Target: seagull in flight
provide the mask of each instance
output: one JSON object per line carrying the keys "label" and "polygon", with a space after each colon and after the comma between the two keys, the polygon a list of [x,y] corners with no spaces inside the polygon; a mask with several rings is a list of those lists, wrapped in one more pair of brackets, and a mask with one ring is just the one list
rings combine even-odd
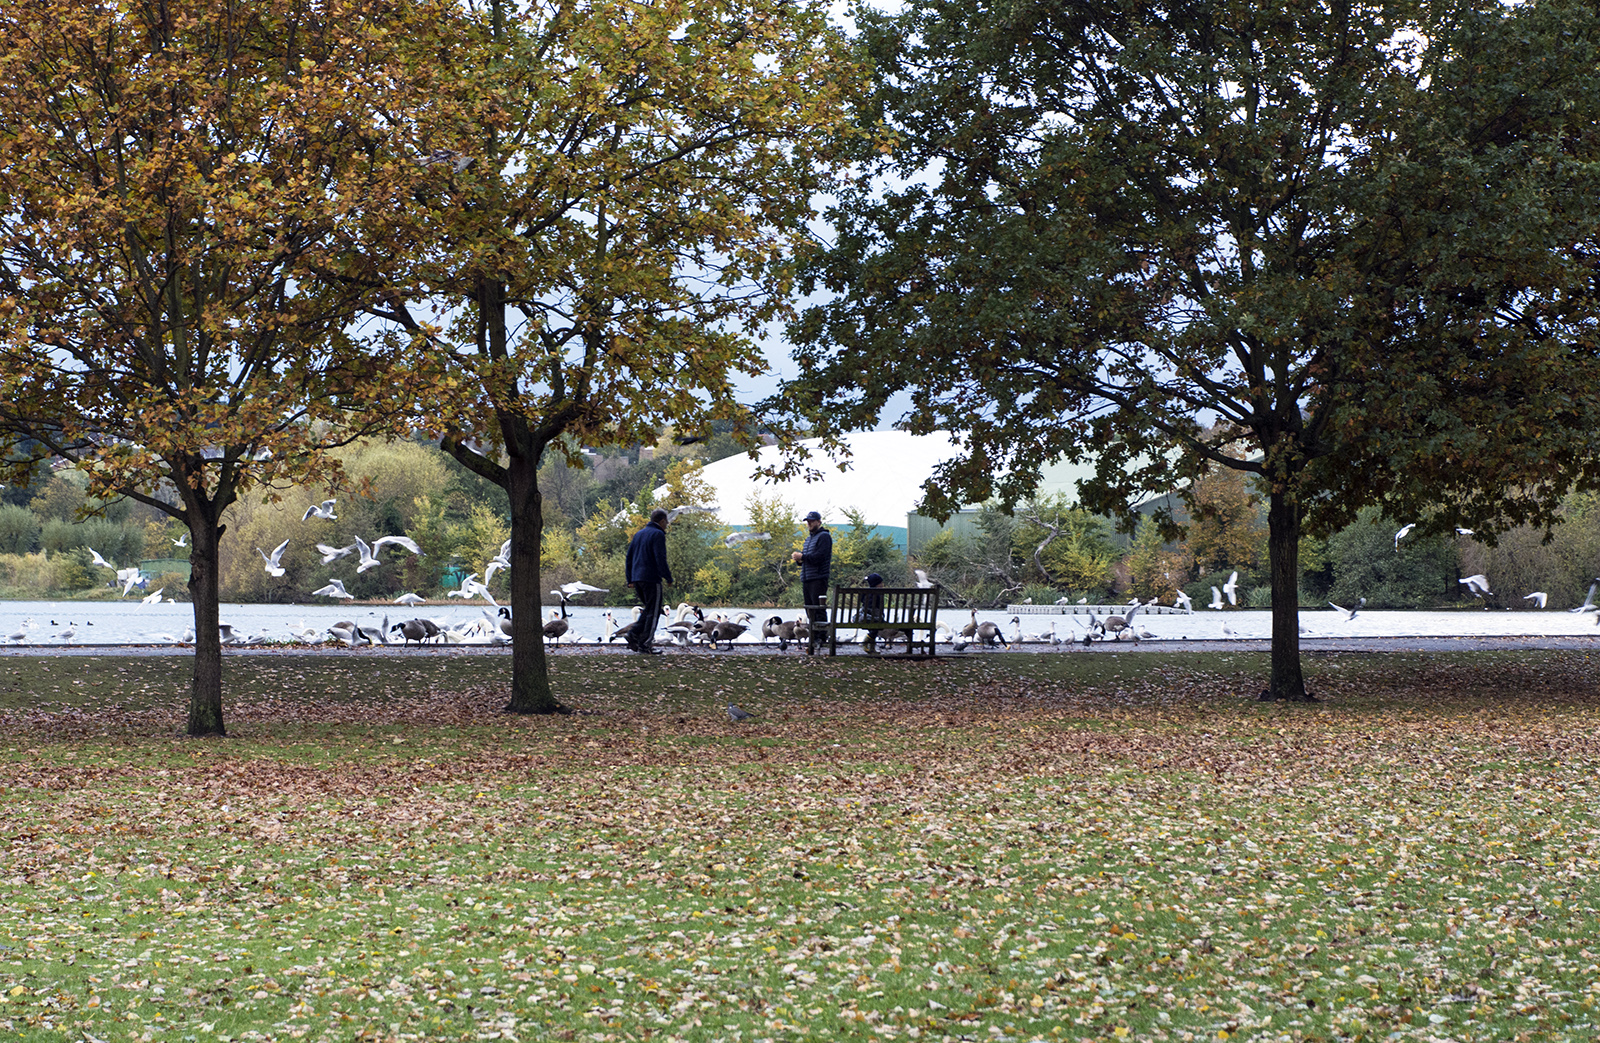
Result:
{"label": "seagull in flight", "polygon": [[351,599],[355,596],[346,591],[341,580],[332,577],[326,586],[311,592],[311,596],[324,596],[337,598]]}
{"label": "seagull in flight", "polygon": [[1540,592],[1533,592],[1523,596],[1523,600],[1531,600],[1535,602],[1538,609],[1545,609],[1548,596],[1547,592],[1538,591]]}
{"label": "seagull in flight", "polygon": [[141,604],[155,604],[160,602],[164,591],[164,587],[156,589],[156,591],[141,598]]}
{"label": "seagull in flight", "polygon": [[340,548],[336,548],[322,543],[318,543],[314,545],[322,555],[322,562],[326,564],[354,553],[357,549],[355,544]]}
{"label": "seagull in flight", "polygon": [[763,540],[771,540],[771,534],[764,532],[739,531],[731,533],[724,539],[725,547],[732,548],[748,541]]}
{"label": "seagull in flight", "polygon": [[1486,576],[1482,574],[1477,574],[1457,580],[1460,584],[1465,584],[1475,597],[1482,597],[1487,594],[1491,594],[1489,582]]}
{"label": "seagull in flight", "polygon": [[1193,612],[1192,598],[1180,589],[1175,591],[1175,604],[1189,613]]}
{"label": "seagull in flight", "polygon": [[269,555],[257,547],[258,554],[263,558],[265,572],[271,577],[282,577],[286,571],[280,564],[282,556],[290,540],[286,539],[275,548],[273,552]]}
{"label": "seagull in flight", "polygon": [[670,522],[675,520],[681,515],[685,513],[715,513],[717,508],[695,505],[684,505],[668,510],[666,519]]}
{"label": "seagull in flight", "polygon": [[1399,530],[1394,535],[1394,543],[1395,551],[1398,552],[1398,545],[1401,539],[1407,536],[1415,527],[1417,523],[1413,522],[1406,525]]}
{"label": "seagull in flight", "polygon": [[1591,585],[1589,589],[1585,600],[1582,605],[1568,610],[1569,612],[1574,614],[1592,611],[1596,609],[1595,597],[1598,588],[1600,588],[1600,578],[1597,578]]}
{"label": "seagull in flight", "polygon": [[1212,599],[1208,607],[1216,610],[1220,610],[1224,608],[1224,603],[1222,593],[1217,586],[1211,586],[1212,595]]}
{"label": "seagull in flight", "polygon": [[89,551],[92,560],[92,564],[108,568],[116,572],[117,570],[115,565],[107,560],[92,548],[85,548]]}
{"label": "seagull in flight", "polygon": [[334,509],[337,500],[331,499],[323,501],[320,505],[313,505],[308,507],[301,520],[306,521],[314,517],[326,520],[336,520]]}
{"label": "seagull in flight", "polygon": [[509,555],[511,547],[511,540],[507,539],[502,544],[497,555],[486,564],[484,571],[484,582],[486,586],[492,579],[496,572],[502,570],[509,570],[511,566]]}
{"label": "seagull in flight", "polygon": [[406,605],[413,605],[425,603],[426,599],[413,592],[409,592],[394,599],[394,603]]}
{"label": "seagull in flight", "polygon": [[189,546],[188,545],[189,532],[184,532],[178,539],[170,540],[174,547],[178,547],[180,548]]}
{"label": "seagull in flight", "polygon": [[920,589],[931,589],[935,584],[930,580],[927,572],[922,569],[913,569],[916,579],[916,586]]}
{"label": "seagull in flight", "polygon": [[1222,590],[1227,595],[1229,603],[1235,605],[1237,604],[1237,591],[1238,571],[1233,571],[1230,576],[1229,580],[1223,585]]}
{"label": "seagull in flight", "polygon": [[1353,607],[1349,608],[1345,608],[1330,601],[1328,604],[1334,609],[1343,614],[1346,621],[1352,620],[1360,609],[1365,605],[1366,599],[1363,597],[1357,600]]}
{"label": "seagull in flight", "polygon": [[133,587],[143,582],[144,578],[138,565],[117,571],[116,578],[123,583],[122,595],[126,596]]}
{"label": "seagull in flight", "polygon": [[555,592],[564,600],[589,592],[609,592],[609,588],[601,588],[579,581],[574,581],[561,585]]}
{"label": "seagull in flight", "polygon": [[488,588],[476,579],[477,573],[472,573],[463,579],[459,589],[447,592],[447,597],[460,597],[467,600],[480,595],[492,605],[498,605]]}
{"label": "seagull in flight", "polygon": [[393,544],[404,548],[418,555],[422,553],[419,546],[412,539],[402,536],[385,536],[377,539],[370,546],[359,537],[355,537],[355,548],[359,553],[361,559],[356,572],[361,573],[381,565],[382,561],[376,555],[383,546]]}

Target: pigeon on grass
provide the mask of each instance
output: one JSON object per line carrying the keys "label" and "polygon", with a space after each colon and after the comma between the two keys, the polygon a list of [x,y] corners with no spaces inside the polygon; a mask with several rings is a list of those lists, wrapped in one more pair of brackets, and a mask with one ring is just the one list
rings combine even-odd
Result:
{"label": "pigeon on grass", "polygon": [[746,711],[734,704],[728,704],[727,709],[728,716],[730,721],[736,723],[749,719],[753,719],[756,715]]}

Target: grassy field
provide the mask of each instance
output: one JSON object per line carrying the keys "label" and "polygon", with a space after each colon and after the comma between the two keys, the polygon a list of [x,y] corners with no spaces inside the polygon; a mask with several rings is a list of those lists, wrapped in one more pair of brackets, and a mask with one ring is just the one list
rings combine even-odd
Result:
{"label": "grassy field", "polygon": [[[229,739],[181,739],[185,660],[169,658],[7,656],[0,664],[0,1028],[23,1040],[824,1040],[1589,1040],[1600,1036],[1600,881],[1596,881],[1600,696],[1595,659],[1582,653],[1308,656],[1317,706],[1259,704],[1261,655],[987,655],[931,663],[763,657],[554,657],[558,688],[580,714],[552,720],[503,717],[504,656],[257,655],[229,657]],[[721,708],[732,700],[761,716],[734,727]]]}

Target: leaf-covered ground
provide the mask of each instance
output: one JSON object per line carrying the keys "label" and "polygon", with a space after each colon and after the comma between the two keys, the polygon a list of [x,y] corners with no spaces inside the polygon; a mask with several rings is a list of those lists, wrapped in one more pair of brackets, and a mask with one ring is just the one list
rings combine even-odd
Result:
{"label": "leaf-covered ground", "polygon": [[[1321,704],[1298,707],[1254,703],[1264,659],[1249,655],[995,656],[931,663],[747,658],[677,664],[624,658],[556,661],[555,679],[577,716],[525,720],[499,715],[505,658],[229,657],[230,739],[180,739],[183,660],[7,657],[0,667],[6,749],[0,756],[0,1028],[23,1040],[396,1039],[651,1040],[948,1039],[987,1040],[1593,1040],[1600,983],[1596,660],[1579,652],[1414,656],[1319,656],[1308,664]],[[721,709],[731,700],[761,715],[736,728]]]}

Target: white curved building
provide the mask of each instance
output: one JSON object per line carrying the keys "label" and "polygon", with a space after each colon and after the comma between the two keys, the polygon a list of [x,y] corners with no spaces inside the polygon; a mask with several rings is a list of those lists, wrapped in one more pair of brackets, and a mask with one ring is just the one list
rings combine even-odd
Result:
{"label": "white curved building", "polygon": [[[820,439],[799,443],[816,454],[807,464],[816,473],[810,481],[801,478],[778,483],[759,475],[763,467],[781,465],[783,452],[775,445],[763,448],[754,462],[744,453],[708,464],[701,473],[714,492],[718,521],[735,528],[751,526],[750,504],[753,496],[768,502],[776,497],[792,507],[797,520],[810,510],[817,510],[831,529],[848,524],[844,510],[858,511],[864,520],[905,550],[910,516],[916,513],[923,495],[923,487],[938,464],[961,454],[948,432],[922,436],[893,430],[853,433],[844,438],[851,451],[844,470],[820,452]],[[1052,491],[1058,488],[1076,498],[1076,479],[1088,471],[1087,466],[1057,465],[1046,476],[1044,487]]]}

